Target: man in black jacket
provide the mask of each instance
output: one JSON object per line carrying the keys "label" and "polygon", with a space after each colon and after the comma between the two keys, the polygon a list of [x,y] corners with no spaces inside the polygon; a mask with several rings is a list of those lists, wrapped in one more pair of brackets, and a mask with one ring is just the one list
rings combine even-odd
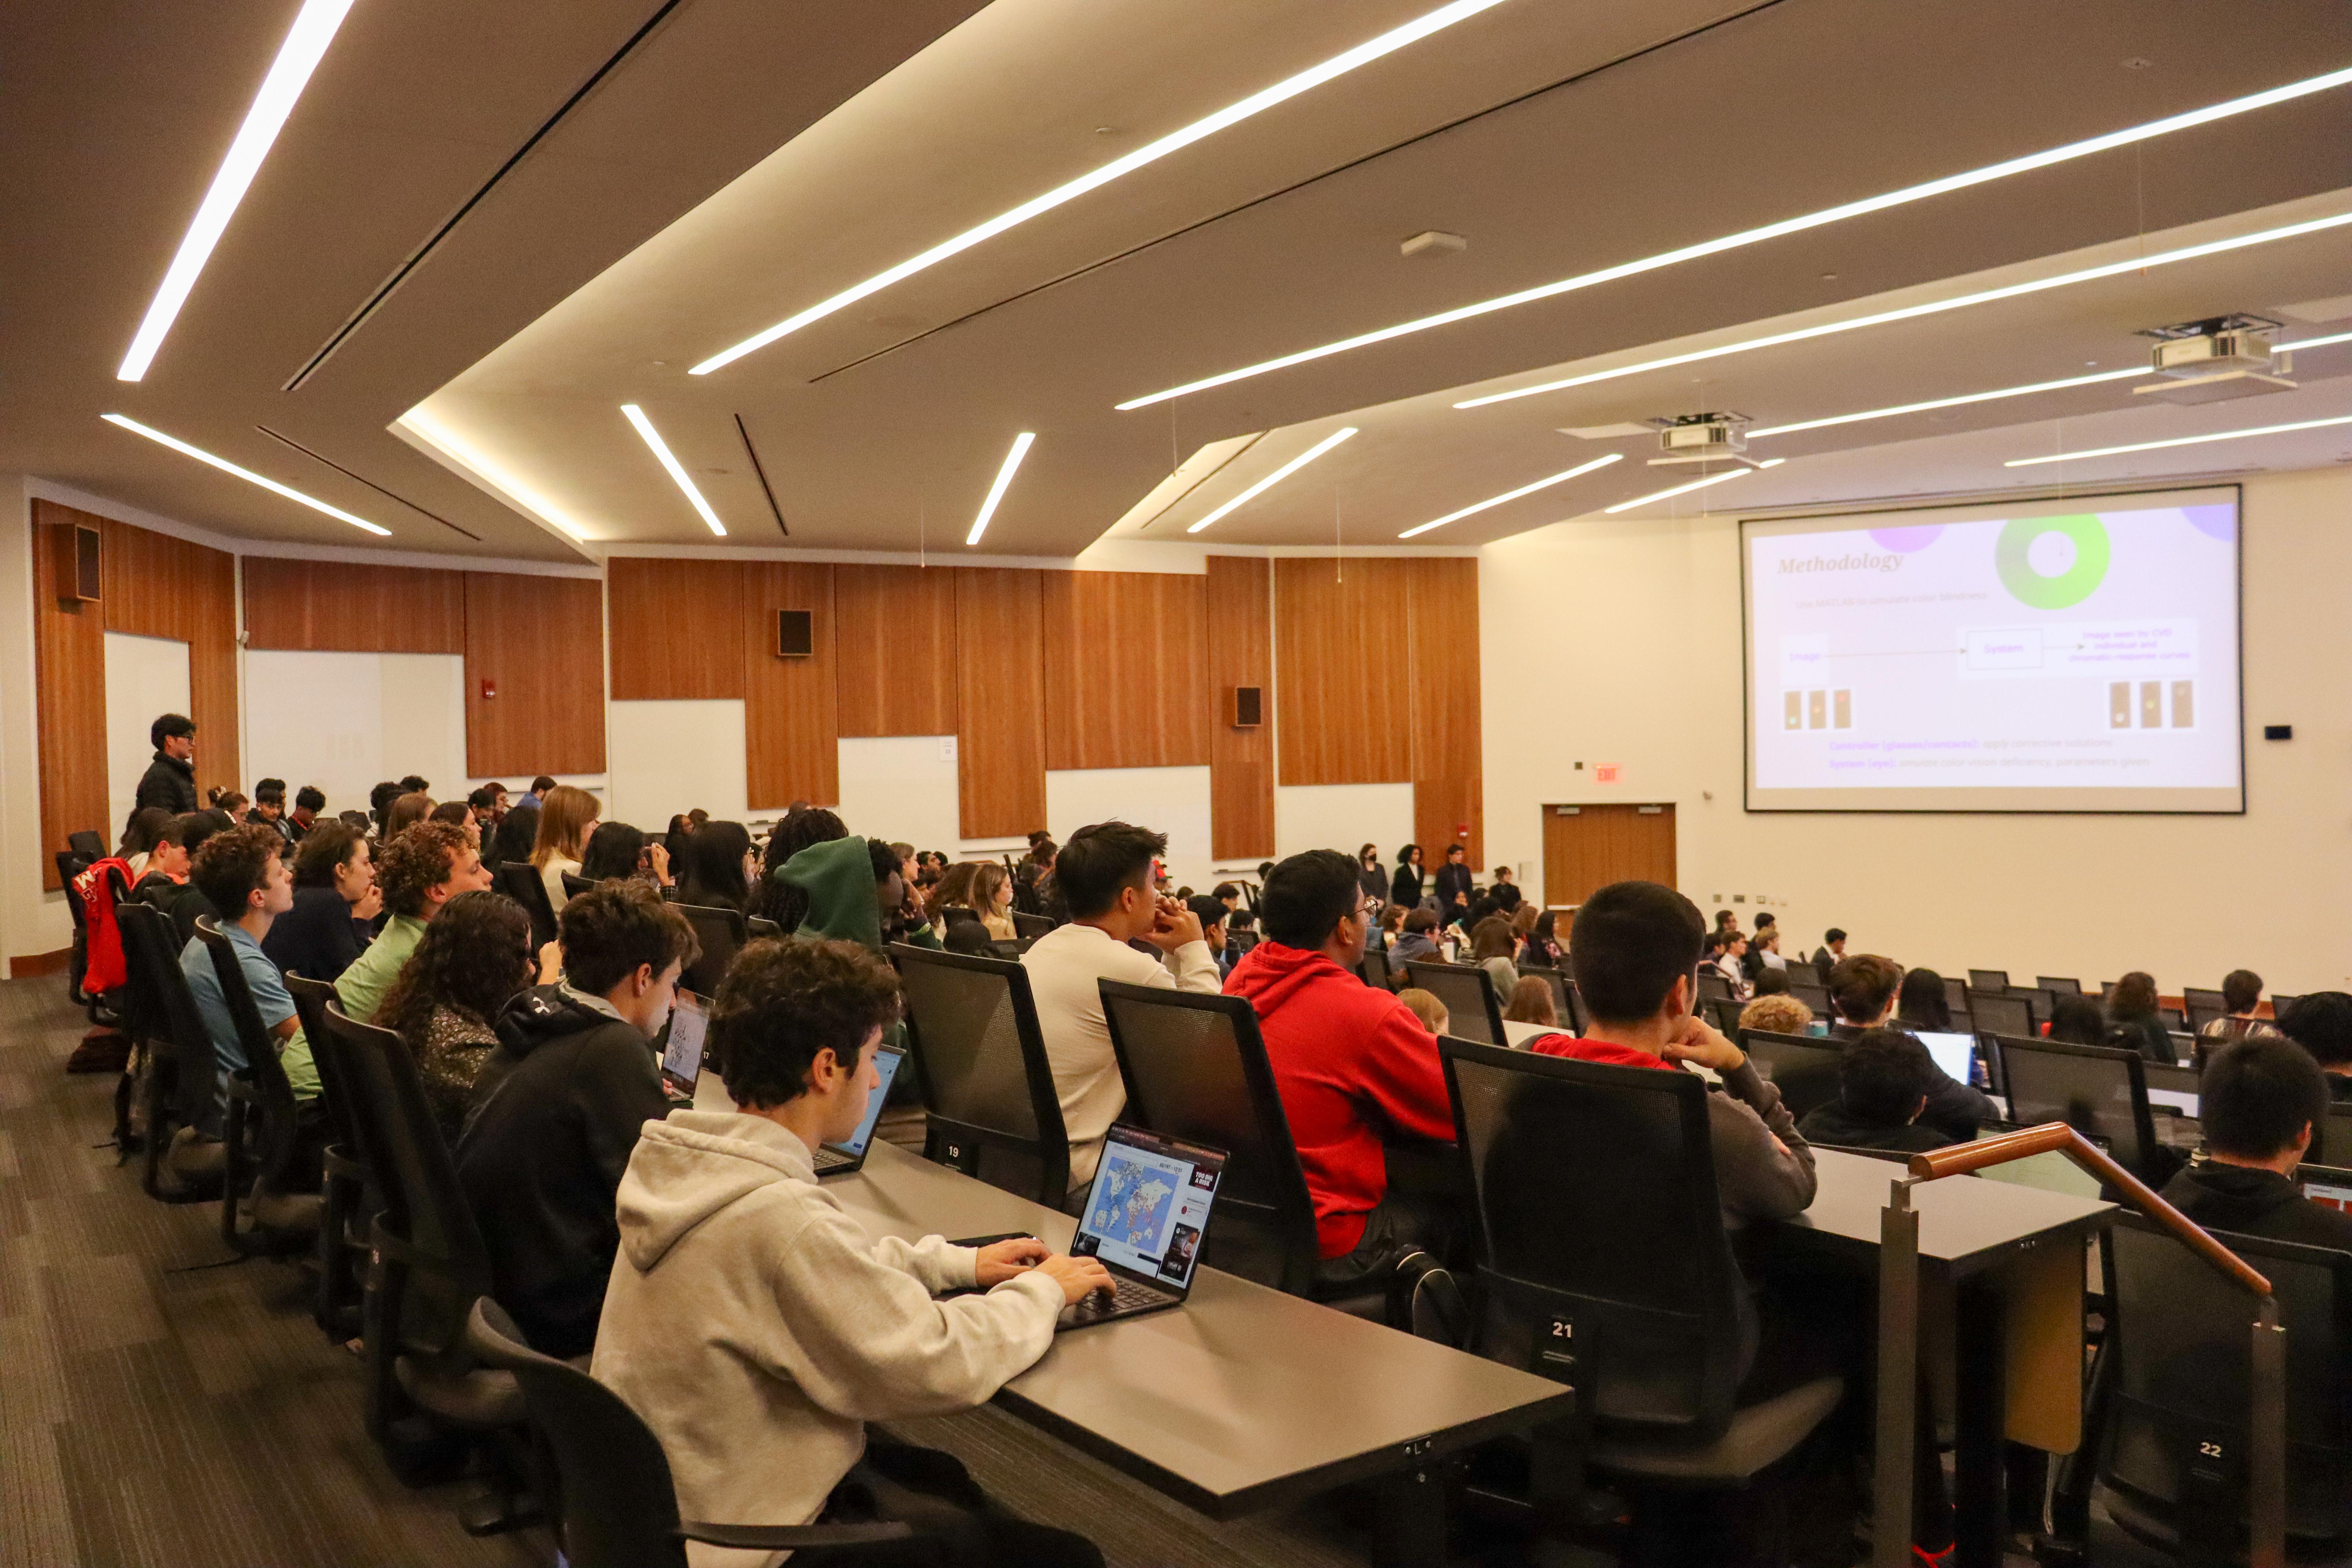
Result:
{"label": "man in black jacket", "polygon": [[155,719],[151,726],[151,742],[156,752],[137,787],[132,812],[154,806],[176,816],[198,810],[201,804],[194,779],[192,760],[196,725],[185,716],[169,712]]}
{"label": "man in black jacket", "polygon": [[[1873,1029],[1902,1026],[1893,1022],[1903,970],[1890,959],[1876,954],[1858,954],[1841,959],[1830,972],[1830,1000],[1840,1019],[1830,1030],[1832,1039],[1852,1042]],[[1973,1141],[1979,1123],[2000,1119],[1999,1108],[1984,1092],[1952,1079],[1930,1059],[1926,1091],[1927,1104],[1917,1120],[1956,1142]]]}
{"label": "man in black jacket", "polygon": [[700,951],[691,927],[650,885],[634,879],[604,882],[568,901],[558,919],[565,979],[517,995],[496,1021],[500,1045],[481,1068],[456,1155],[459,1183],[477,1217],[492,1262],[493,1293],[536,1349],[561,1358],[577,1357],[593,1349],[605,1287],[619,1244],[614,1195],[646,1121],[665,1119],[668,1109],[650,1045],[668,1016],[679,974]]}
{"label": "man in black jacket", "polygon": [[1467,865],[1465,847],[1458,843],[1447,846],[1444,860],[1434,878],[1434,892],[1439,903],[1441,923],[1451,923],[1467,914],[1474,883],[1473,873]]}
{"label": "man in black jacket", "polygon": [[2162,1188],[2162,1195],[2195,1222],[2209,1228],[2342,1250],[2352,1250],[2352,1215],[2303,1197],[2293,1177],[2329,1103],[2327,1089],[2311,1055],[2287,1038],[2249,1037],[2213,1054],[2200,1081],[2200,1109],[2205,1149]]}

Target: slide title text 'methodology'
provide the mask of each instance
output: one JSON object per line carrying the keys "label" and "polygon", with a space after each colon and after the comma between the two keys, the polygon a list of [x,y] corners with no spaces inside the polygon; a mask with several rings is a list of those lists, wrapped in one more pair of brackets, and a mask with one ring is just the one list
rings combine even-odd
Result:
{"label": "slide title text 'methodology'", "polygon": [[1802,558],[1783,558],[1776,563],[1780,574],[1857,571],[1895,572],[1903,563],[1903,556],[1892,553],[1881,555],[1864,552],[1833,556],[1817,554]]}

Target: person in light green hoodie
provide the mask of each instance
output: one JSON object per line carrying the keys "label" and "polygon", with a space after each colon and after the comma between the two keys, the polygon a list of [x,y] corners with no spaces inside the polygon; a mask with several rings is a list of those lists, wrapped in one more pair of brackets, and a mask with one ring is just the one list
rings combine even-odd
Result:
{"label": "person in light green hoodie", "polygon": [[808,897],[808,913],[793,934],[809,939],[854,941],[877,952],[890,940],[938,951],[941,944],[920,916],[906,919],[907,893],[899,858],[887,842],[850,837],[814,845],[791,857],[777,875]]}

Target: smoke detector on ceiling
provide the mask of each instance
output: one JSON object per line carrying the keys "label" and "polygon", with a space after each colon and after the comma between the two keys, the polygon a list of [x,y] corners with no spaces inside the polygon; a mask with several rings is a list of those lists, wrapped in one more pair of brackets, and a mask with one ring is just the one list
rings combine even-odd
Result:
{"label": "smoke detector on ceiling", "polygon": [[2140,334],[2155,339],[2150,368],[2162,379],[2133,388],[2134,394],[2170,404],[2197,405],[2294,390],[2296,384],[2275,374],[2271,339],[2281,324],[2268,319],[2241,313],[2150,330]]}
{"label": "smoke detector on ceiling", "polygon": [[1753,467],[1760,466],[1745,456],[1746,426],[1752,422],[1746,415],[1727,412],[1708,412],[1650,420],[1648,425],[1658,432],[1661,455],[1648,459],[1649,466],[1673,466],[1723,460],[1736,461]]}

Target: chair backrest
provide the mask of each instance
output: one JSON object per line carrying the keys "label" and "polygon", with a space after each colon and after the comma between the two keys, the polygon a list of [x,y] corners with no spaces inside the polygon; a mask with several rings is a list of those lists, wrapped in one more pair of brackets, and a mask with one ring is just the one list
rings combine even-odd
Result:
{"label": "chair backrest", "polygon": [[1439,1041],[1455,1117],[1458,1150],[1476,1202],[1486,1307],[1477,1344],[1487,1358],[1575,1385],[1583,1411],[1606,1423],[1661,1428],[1704,1440],[1727,1424],[1738,1368],[1738,1273],[1725,1235],[1712,1157],[1704,1081],[1692,1073],[1603,1065],[1504,1049],[1447,1037]]}
{"label": "chair backrest", "polygon": [[2352,1102],[2331,1100],[2326,1111],[2325,1131],[2315,1128],[2315,1140],[2305,1157],[2314,1163],[2326,1162],[2338,1164],[2352,1163]]}
{"label": "chair backrest", "polygon": [[2273,1020],[2284,1016],[2288,1008],[2300,1000],[2300,996],[2273,994],[2271,999]]}
{"label": "chair backrest", "polygon": [[1378,989],[1388,989],[1390,970],[1389,958],[1386,951],[1368,946],[1358,966],[1357,974],[1367,985]]}
{"label": "chair backrest", "polygon": [[81,899],[73,888],[74,879],[94,863],[93,859],[84,858],[70,850],[57,851],[54,857],[72,928],[77,937],[87,938],[87,914]]}
{"label": "chair backrest", "polygon": [[2061,1121],[2104,1146],[2119,1163],[2146,1179],[2155,1142],[2142,1058],[2137,1051],[1996,1035],[2012,1122],[2023,1127]]}
{"label": "chair backrest", "polygon": [[381,1187],[379,1223],[407,1246],[412,1288],[403,1294],[402,1339],[405,1347],[446,1355],[458,1348],[471,1301],[490,1292],[492,1277],[487,1248],[406,1045],[392,1031],[350,1019],[331,999],[324,1009],[324,1026],[338,1044],[356,1137]]}
{"label": "chair backrest", "polygon": [[[2187,1532],[2199,1530],[2196,1513],[2222,1505],[2244,1519],[2243,1490],[2201,1483],[2197,1472],[2244,1472],[2250,1400],[2249,1340],[2255,1300],[2143,1216],[2120,1212],[2104,1247],[2111,1283],[2113,1375],[2111,1413],[2100,1458],[2100,1480]],[[2352,1254],[2225,1233],[2217,1237],[2271,1280],[2286,1335],[2287,1530],[2291,1538],[2333,1538],[2352,1531]],[[2226,1514],[2219,1533],[2226,1540],[2233,1531]],[[2222,1456],[2215,1467],[2208,1444]]]}
{"label": "chair backrest", "polygon": [[195,921],[195,937],[207,950],[226,1012],[248,1062],[246,1072],[258,1093],[263,1110],[258,1165],[262,1181],[274,1189],[296,1154],[295,1097],[278,1058],[277,1045],[260,1016],[248,986],[235,944],[208,914]]}
{"label": "chair backrest", "polygon": [[1559,1029],[1580,1035],[1584,1032],[1580,999],[1569,974],[1564,971],[1554,968],[1538,968],[1521,971],[1522,978],[1532,975],[1542,979],[1550,990],[1555,1017]]}
{"label": "chair backrest", "polygon": [[749,929],[743,911],[729,907],[708,907],[679,903],[670,906],[693,926],[700,950],[696,961],[682,973],[680,984],[704,997],[714,997],[737,953],[749,941]]}
{"label": "chair backrest", "polygon": [[2038,987],[2011,986],[2006,994],[2026,1004],[2031,1026],[2027,1033],[2037,1034],[2054,1017],[2055,993]]}
{"label": "chair backrest", "polygon": [[1817,1019],[1833,1019],[1834,1013],[1826,985],[1809,984],[1792,977],[1790,994],[1808,1006]]}
{"label": "chair backrest", "polygon": [[1014,910],[1010,914],[1017,936],[1034,939],[1048,934],[1055,929],[1055,923],[1050,917],[1040,914],[1033,914]]}
{"label": "chair backrest", "polygon": [[123,934],[136,1015],[150,1046],[161,1046],[173,1058],[176,1092],[173,1113],[182,1126],[205,1123],[217,1092],[217,1069],[213,1046],[180,964],[176,933],[169,916],[151,905],[134,901],[117,909],[118,926]]}
{"label": "chair backrest", "polygon": [[98,831],[86,829],[71,832],[66,837],[69,850],[85,858],[85,863],[93,862],[106,857],[107,849],[105,839]]}
{"label": "chair backrest", "polygon": [[1732,991],[1729,982],[1711,964],[1702,964],[1696,972],[1696,994],[1700,1000],[1713,1000],[1731,997]]}
{"label": "chair backrest", "polygon": [[887,953],[898,972],[905,996],[906,1020],[929,1119],[926,1155],[1007,1190],[1058,1208],[1066,1199],[1069,1144],[1025,970],[1018,963],[893,944]]}
{"label": "chair backrest", "polygon": [[593,879],[569,872],[562,872],[561,879],[568,896],[577,896],[593,889],[596,884]]}
{"label": "chair backrest", "polygon": [[1969,987],[1972,990],[2002,993],[2008,990],[2011,982],[2005,971],[1989,971],[1971,968],[1967,971]]}
{"label": "chair backrest", "polygon": [[1408,960],[1405,965],[1411,985],[1431,992],[1447,1010],[1450,1031],[1460,1037],[1499,1046],[1508,1043],[1491,975],[1482,966],[1457,964],[1422,960]]}
{"label": "chair backrest", "polygon": [[351,1115],[349,1075],[341,1041],[325,1027],[325,1008],[337,995],[332,984],[289,973],[284,977],[320,1080],[321,1099],[334,1141],[349,1157],[373,1169],[371,1156]]}
{"label": "chair backrest", "polygon": [[2035,983],[2037,987],[2057,994],[2079,996],[2083,994],[2080,980],[2073,978],[2037,976]]}
{"label": "chair backrest", "polygon": [[1971,986],[1968,994],[1969,1010],[1973,1027],[1979,1033],[2018,1038],[2030,1037],[2036,1032],[2032,1010],[2025,999],[2001,991],[1990,991]]}
{"label": "chair backrest", "polygon": [[1731,998],[1717,998],[1706,1002],[1705,1006],[1715,1026],[1727,1036],[1736,1037],[1739,1027],[1738,1020],[1744,1010],[1743,1005]]}
{"label": "chair backrest", "polygon": [[501,862],[493,872],[496,888],[522,907],[531,921],[533,951],[558,938],[556,916],[539,870],[527,860]]}
{"label": "chair backrest", "polygon": [[1128,1100],[1121,1121],[1229,1152],[1202,1259],[1220,1268],[1297,1295],[1308,1294],[1314,1280],[1318,1246],[1313,1205],[1254,1010],[1244,998],[1186,993],[1105,980],[1097,983]]}
{"label": "chair backrest", "polygon": [[1752,1029],[1740,1032],[1737,1038],[1762,1078],[1775,1085],[1791,1116],[1800,1119],[1819,1106],[1836,1100],[1840,1093],[1839,1072],[1843,1048],[1833,1042]]}
{"label": "chair backrest", "polygon": [[561,1499],[560,1534],[564,1560],[574,1568],[684,1568],[688,1562],[672,1474],[659,1439],[621,1397],[585,1372],[529,1348],[516,1326],[494,1300],[485,1296],[473,1304],[466,1325],[465,1344],[475,1360],[515,1376],[533,1426],[555,1462]]}

